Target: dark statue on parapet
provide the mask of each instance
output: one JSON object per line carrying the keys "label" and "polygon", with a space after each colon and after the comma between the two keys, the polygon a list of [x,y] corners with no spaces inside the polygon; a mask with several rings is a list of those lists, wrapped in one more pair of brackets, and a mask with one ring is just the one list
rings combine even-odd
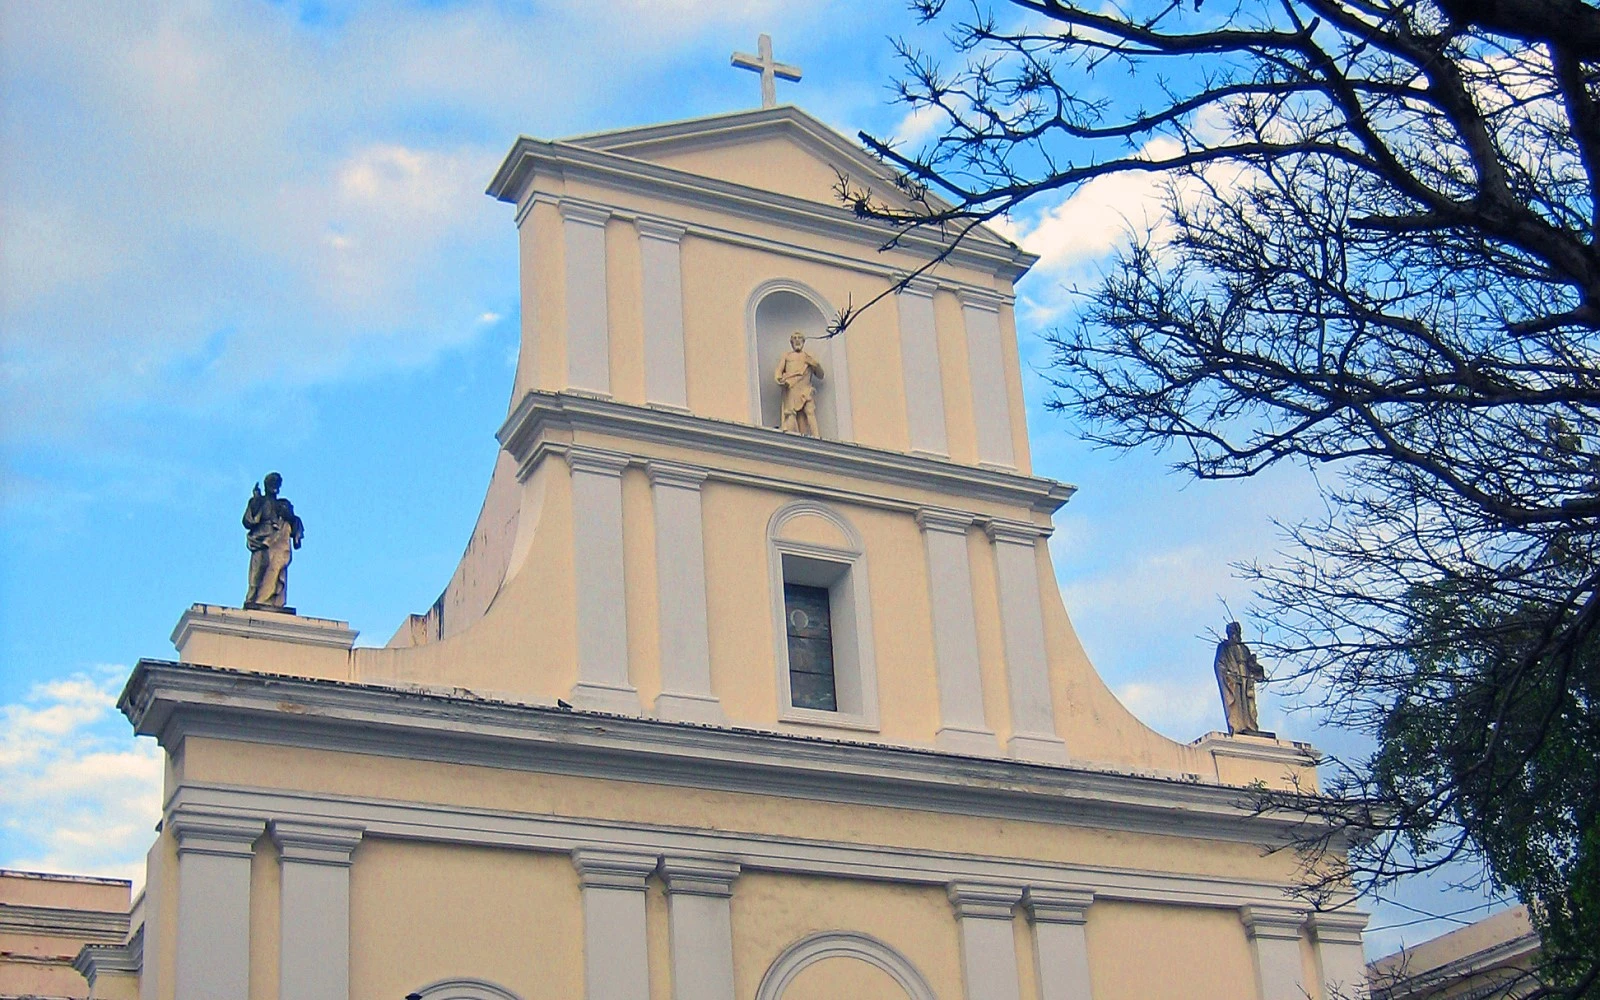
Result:
{"label": "dark statue on parapet", "polygon": [[243,525],[247,531],[247,546],[251,553],[245,609],[266,610],[294,614],[294,609],[286,606],[288,568],[292,558],[292,550],[300,548],[304,535],[303,522],[295,515],[291,501],[279,495],[283,478],[276,472],[271,472],[255,486],[243,517]]}
{"label": "dark statue on parapet", "polygon": [[790,337],[791,349],[780,361],[774,376],[776,383],[784,389],[781,404],[780,429],[786,432],[799,434],[815,438],[820,436],[816,411],[814,378],[821,379],[825,376],[820,362],[805,350],[805,335],[796,330]]}
{"label": "dark statue on parapet", "polygon": [[1256,684],[1265,680],[1264,670],[1256,656],[1242,639],[1242,626],[1235,620],[1227,625],[1225,639],[1217,644],[1214,662],[1214,669],[1226,717],[1229,734],[1272,736],[1258,728]]}

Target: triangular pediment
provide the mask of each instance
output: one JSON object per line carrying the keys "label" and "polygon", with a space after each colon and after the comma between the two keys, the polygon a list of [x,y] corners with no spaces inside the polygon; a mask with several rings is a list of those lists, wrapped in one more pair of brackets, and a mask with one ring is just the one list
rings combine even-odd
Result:
{"label": "triangular pediment", "polygon": [[[794,106],[784,106],[576,136],[561,142],[641,160],[664,167],[838,208],[842,206],[837,191],[840,173],[848,175],[853,185],[869,187],[875,197],[896,208],[911,208],[911,202],[898,191],[889,168],[818,119]],[[1010,247],[1010,242],[982,226],[968,237]]]}

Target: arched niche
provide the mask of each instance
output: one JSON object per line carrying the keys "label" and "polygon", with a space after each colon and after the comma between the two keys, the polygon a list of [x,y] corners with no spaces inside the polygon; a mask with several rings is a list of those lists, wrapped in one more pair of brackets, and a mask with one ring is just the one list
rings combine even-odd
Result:
{"label": "arched niche", "polygon": [[406,1000],[522,1000],[517,995],[489,981],[472,978],[452,978],[435,982],[407,995]]}
{"label": "arched niche", "polygon": [[789,336],[797,330],[807,337],[806,349],[822,364],[825,377],[817,383],[816,401],[820,436],[836,440],[853,440],[849,403],[849,382],[844,344],[837,338],[824,338],[833,308],[809,287],[784,278],[763,283],[750,296],[747,320],[750,357],[754,359],[754,370],[751,374],[751,422],[776,429],[780,423],[782,390],[772,378],[782,356],[790,350]]}
{"label": "arched niche", "polygon": [[[786,994],[807,969],[820,963],[828,963],[831,980],[843,972],[848,977],[849,962],[864,963],[893,982],[907,1000],[936,1000],[936,996],[926,980],[910,961],[894,948],[867,934],[850,931],[827,931],[807,936],[789,945],[774,961],[763,976],[756,993],[756,1000],[785,1000]],[[882,976],[872,975],[864,978],[881,980]]]}

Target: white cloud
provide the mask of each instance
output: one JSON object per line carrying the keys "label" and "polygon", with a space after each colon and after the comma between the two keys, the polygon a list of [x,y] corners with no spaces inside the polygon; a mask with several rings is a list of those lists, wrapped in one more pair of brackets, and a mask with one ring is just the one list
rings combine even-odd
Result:
{"label": "white cloud", "polygon": [[1115,694],[1129,710],[1144,723],[1174,739],[1188,741],[1208,730],[1219,726],[1221,719],[1219,695],[1213,679],[1203,673],[1190,677],[1148,680],[1128,683],[1116,688]]}
{"label": "white cloud", "polygon": [[0,707],[0,830],[4,831],[0,867],[122,877],[142,882],[142,862],[160,812],[163,755],[153,741],[134,737],[114,705],[127,670],[108,666],[35,685],[23,699]]}

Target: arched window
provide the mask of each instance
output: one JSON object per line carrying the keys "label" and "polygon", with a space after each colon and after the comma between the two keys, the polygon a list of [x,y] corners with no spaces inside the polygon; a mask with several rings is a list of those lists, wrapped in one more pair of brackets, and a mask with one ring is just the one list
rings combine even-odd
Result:
{"label": "arched window", "polygon": [[849,381],[843,342],[823,338],[832,309],[825,300],[803,284],[781,278],[760,285],[749,299],[748,317],[749,355],[755,362],[751,376],[752,422],[771,427],[780,426],[782,393],[773,376],[781,357],[790,350],[789,336],[797,330],[807,337],[806,349],[823,365],[824,377],[817,385],[817,414],[821,437],[838,440],[853,439],[849,408]]}
{"label": "arched window", "polygon": [[407,995],[406,1000],[522,1000],[517,995],[489,981],[472,978],[452,978],[435,982]]}
{"label": "arched window", "polygon": [[768,535],[780,719],[788,721],[863,729],[877,729],[878,715],[871,608],[864,545],[859,533],[844,516],[830,506],[812,500],[797,500],[781,506],[769,520]]}
{"label": "arched window", "polygon": [[769,967],[758,986],[755,1000],[782,1000],[790,984],[809,966],[828,959],[850,959],[863,962],[887,974],[905,993],[908,1000],[936,1000],[934,992],[914,965],[895,949],[870,935],[851,931],[828,931],[807,936],[789,945]]}

